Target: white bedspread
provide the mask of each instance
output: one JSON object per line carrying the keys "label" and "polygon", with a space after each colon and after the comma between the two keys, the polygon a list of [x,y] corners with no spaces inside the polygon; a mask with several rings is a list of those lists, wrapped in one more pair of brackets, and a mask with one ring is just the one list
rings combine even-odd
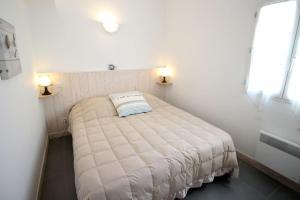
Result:
{"label": "white bedspread", "polygon": [[78,200],[92,200],[109,199],[113,200],[124,199],[172,199],[185,197],[187,190],[192,187],[199,187],[204,182],[211,182],[215,176],[219,176],[233,171],[236,176],[238,167],[234,144],[229,134],[192,115],[166,103],[150,95],[145,95],[147,100],[154,111],[144,114],[133,115],[125,118],[118,117],[112,104],[107,97],[98,97],[85,100],[74,106],[70,114],[70,129],[73,139],[75,178]]}

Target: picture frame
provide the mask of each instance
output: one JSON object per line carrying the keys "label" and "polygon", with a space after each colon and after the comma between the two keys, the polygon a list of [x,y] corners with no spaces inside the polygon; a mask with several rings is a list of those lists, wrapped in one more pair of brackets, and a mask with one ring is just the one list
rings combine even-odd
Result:
{"label": "picture frame", "polygon": [[0,18],[0,76],[1,80],[6,80],[11,78],[21,73],[22,71],[21,64],[18,51],[16,37],[15,30],[14,26],[4,20]]}

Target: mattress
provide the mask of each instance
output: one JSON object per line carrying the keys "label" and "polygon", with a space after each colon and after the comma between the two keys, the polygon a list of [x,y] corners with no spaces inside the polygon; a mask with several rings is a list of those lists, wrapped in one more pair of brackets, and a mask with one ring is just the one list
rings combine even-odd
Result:
{"label": "mattress", "polygon": [[234,144],[229,134],[197,117],[171,105],[151,95],[146,94],[145,98],[153,109],[152,112],[129,116],[125,118],[118,117],[116,112],[108,97],[97,97],[84,100],[73,107],[69,116],[71,134],[72,132],[74,156],[75,182],[78,200],[125,199],[165,199],[184,198],[189,188],[200,187],[203,183],[212,182],[215,176],[221,176],[228,173],[238,176],[238,166]]}

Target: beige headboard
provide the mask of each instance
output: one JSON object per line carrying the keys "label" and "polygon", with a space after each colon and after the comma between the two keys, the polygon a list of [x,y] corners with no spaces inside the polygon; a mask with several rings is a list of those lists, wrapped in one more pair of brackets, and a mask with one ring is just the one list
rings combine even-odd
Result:
{"label": "beige headboard", "polygon": [[109,71],[87,72],[65,73],[51,73],[50,75],[54,85],[52,89],[56,94],[52,96],[42,99],[46,116],[47,130],[50,135],[61,134],[66,131],[67,125],[68,114],[71,107],[81,100],[91,97],[108,95],[110,93],[136,90],[144,92],[150,93],[163,99],[164,92],[163,88],[157,84],[157,77],[155,69],[146,69],[144,70],[125,70]]}

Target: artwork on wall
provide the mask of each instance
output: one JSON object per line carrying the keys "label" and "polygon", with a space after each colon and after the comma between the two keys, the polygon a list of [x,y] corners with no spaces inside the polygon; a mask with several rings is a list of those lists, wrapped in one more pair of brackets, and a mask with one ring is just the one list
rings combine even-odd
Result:
{"label": "artwork on wall", "polygon": [[1,80],[5,80],[15,76],[21,73],[22,72],[21,67],[21,65],[16,42],[16,36],[14,26],[5,21],[0,18],[0,74]]}

